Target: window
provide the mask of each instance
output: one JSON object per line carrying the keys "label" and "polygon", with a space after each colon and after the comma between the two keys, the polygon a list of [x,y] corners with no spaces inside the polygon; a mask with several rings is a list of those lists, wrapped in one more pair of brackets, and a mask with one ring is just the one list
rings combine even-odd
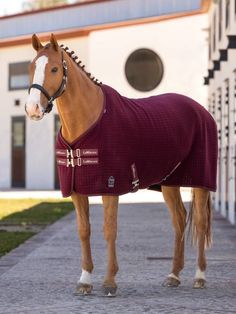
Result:
{"label": "window", "polygon": [[9,90],[13,90],[26,89],[29,87],[29,82],[28,67],[30,63],[31,62],[21,62],[19,63],[13,63],[9,64]]}
{"label": "window", "polygon": [[19,116],[15,117],[12,117],[12,142],[11,167],[12,183],[12,187],[25,187],[25,153],[25,117],[23,116]]}
{"label": "window", "polygon": [[149,49],[143,48],[135,51],[129,56],[126,62],[125,67],[125,74],[128,81],[131,86],[135,89],[139,91],[144,91],[142,92],[150,91],[157,87],[160,83],[162,79],[164,70],[163,69],[163,64],[159,56],[153,51]]}

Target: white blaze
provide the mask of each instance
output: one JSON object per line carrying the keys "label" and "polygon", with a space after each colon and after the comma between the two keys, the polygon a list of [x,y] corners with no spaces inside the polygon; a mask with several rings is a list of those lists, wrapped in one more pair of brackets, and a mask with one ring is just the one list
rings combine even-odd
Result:
{"label": "white blaze", "polygon": [[[33,80],[33,84],[37,84],[42,86],[44,82],[45,78],[45,69],[48,62],[48,57],[44,56],[41,56],[36,60],[35,65],[36,66],[34,75]],[[36,105],[39,105],[40,107],[40,97],[41,91],[37,89],[33,88],[30,91],[30,93],[27,102],[27,109]]]}

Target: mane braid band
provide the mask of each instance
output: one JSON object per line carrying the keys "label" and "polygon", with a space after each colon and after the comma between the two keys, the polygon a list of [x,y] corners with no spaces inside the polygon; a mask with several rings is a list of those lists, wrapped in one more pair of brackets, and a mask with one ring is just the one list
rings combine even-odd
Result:
{"label": "mane braid band", "polygon": [[78,57],[79,56],[76,56],[74,51],[69,51],[69,48],[63,44],[60,45],[60,46],[66,53],[76,64],[90,79],[93,83],[99,86],[103,83],[97,79],[96,78],[91,76],[91,73],[87,72],[85,69],[85,65],[82,65],[82,61],[80,60],[77,61]]}

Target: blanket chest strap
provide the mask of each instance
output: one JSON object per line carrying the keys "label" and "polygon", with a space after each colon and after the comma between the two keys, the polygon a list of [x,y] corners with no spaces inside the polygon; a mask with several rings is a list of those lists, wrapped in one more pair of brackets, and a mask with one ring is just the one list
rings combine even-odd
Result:
{"label": "blanket chest strap", "polygon": [[69,149],[56,149],[56,156],[61,157],[71,158],[88,157],[98,156],[98,149],[73,149],[75,150]]}
{"label": "blanket chest strap", "polygon": [[57,158],[57,164],[60,166],[71,167],[80,166],[97,165],[99,164],[99,159],[97,158],[82,158],[78,157],[80,158],[66,158],[68,159]]}

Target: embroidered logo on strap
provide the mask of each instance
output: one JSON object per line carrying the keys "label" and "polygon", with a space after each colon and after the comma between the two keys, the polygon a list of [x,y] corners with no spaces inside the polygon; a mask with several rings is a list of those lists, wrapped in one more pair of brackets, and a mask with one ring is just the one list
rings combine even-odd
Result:
{"label": "embroidered logo on strap", "polygon": [[98,156],[98,149],[74,149],[76,150],[68,149],[56,149],[56,155],[58,156],[65,157],[70,158],[68,157],[74,158],[74,157],[93,156]]}

